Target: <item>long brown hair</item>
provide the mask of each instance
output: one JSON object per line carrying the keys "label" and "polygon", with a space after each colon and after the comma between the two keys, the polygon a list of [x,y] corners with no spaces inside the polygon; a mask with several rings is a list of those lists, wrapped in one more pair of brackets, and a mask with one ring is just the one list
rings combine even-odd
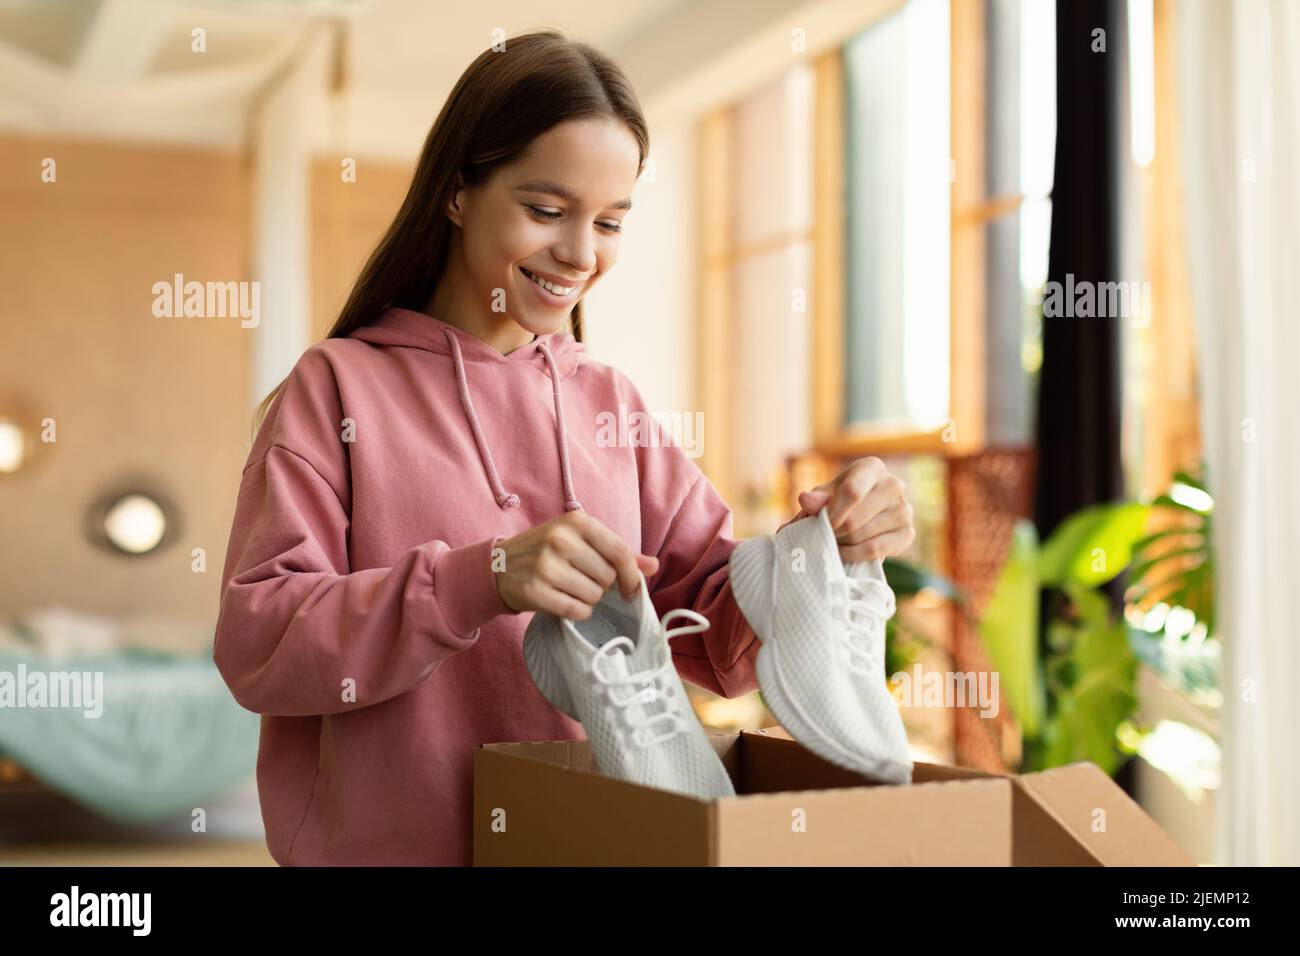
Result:
{"label": "long brown hair", "polygon": [[[587,44],[569,40],[556,31],[543,30],[508,39],[502,49],[490,48],[479,55],[459,78],[426,137],[409,190],[392,224],[369,257],[327,338],[344,337],[379,318],[389,305],[420,311],[431,298],[445,265],[454,225],[445,213],[460,173],[467,187],[481,185],[499,167],[515,161],[535,138],[563,121],[608,115],[623,121],[638,141],[641,170],[649,152],[647,124],[628,78],[613,61]],[[253,425],[255,433],[284,380],[256,408]],[[571,333],[582,341],[581,301],[570,312]]]}

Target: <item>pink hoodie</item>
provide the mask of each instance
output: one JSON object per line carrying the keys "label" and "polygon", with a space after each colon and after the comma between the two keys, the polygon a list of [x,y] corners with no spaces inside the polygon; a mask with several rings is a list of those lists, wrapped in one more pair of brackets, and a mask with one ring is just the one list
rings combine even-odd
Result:
{"label": "pink hoodie", "polygon": [[599,413],[649,412],[635,386],[618,370],[592,360],[568,333],[545,335],[505,356],[475,337],[436,318],[390,307],[376,323],[306,350],[268,411],[243,472],[224,572],[214,651],[215,663],[240,705],[263,716],[257,774],[268,848],[281,865],[468,865],[471,861],[472,750],[477,743],[582,738],[582,726],[556,710],[536,689],[521,658],[521,639],[532,614],[511,612],[499,598],[491,562],[493,544],[578,507],[598,518],[634,549],[660,558],[660,568],[647,582],[656,609],[693,608],[709,617],[709,631],[673,638],[673,657],[683,679],[730,698],[755,690],[756,639],[733,599],[728,580],[732,517],[726,503],[681,448],[644,440],[611,447],[599,431]]}

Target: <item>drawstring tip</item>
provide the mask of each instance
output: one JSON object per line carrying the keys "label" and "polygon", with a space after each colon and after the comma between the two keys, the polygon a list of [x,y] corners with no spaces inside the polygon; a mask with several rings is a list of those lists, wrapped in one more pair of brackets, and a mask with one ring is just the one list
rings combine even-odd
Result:
{"label": "drawstring tip", "polygon": [[565,510],[567,511],[584,510],[577,499],[569,499],[565,505]]}
{"label": "drawstring tip", "polygon": [[510,493],[497,498],[497,502],[501,509],[508,510],[518,508],[520,504],[520,499],[515,493]]}

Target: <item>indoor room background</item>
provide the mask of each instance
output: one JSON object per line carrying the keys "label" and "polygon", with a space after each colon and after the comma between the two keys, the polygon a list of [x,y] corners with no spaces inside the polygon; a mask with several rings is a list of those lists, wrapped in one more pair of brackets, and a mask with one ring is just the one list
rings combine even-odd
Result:
{"label": "indoor room background", "polygon": [[[889,668],[911,738],[914,758],[1005,773],[1086,759],[1104,766],[1198,863],[1300,863],[1300,824],[1283,807],[1300,779],[1296,708],[1276,681],[1297,665],[1286,600],[1300,562],[1296,379],[1278,365],[1300,345],[1286,311],[1296,290],[1300,81],[1280,68],[1300,41],[1300,13],[1286,2],[1163,0],[566,0],[450,5],[408,0],[0,0],[0,670],[24,662],[102,672],[112,714],[0,709],[0,863],[268,863],[254,781],[259,719],[235,704],[210,661],[222,566],[255,406],[333,323],[360,269],[403,201],[423,139],[456,77],[481,50],[531,28],[553,27],[610,53],[629,73],[650,124],[651,152],[622,235],[618,266],[585,301],[586,349],[633,379],[733,509],[735,536],[770,533],[798,507],[793,497],[858,457],[878,456],[906,481],[919,536],[889,570],[901,610],[890,626]],[[703,723],[725,730],[773,723],[758,695],[727,700],[690,688]],[[924,674],[999,675],[992,706],[920,694]],[[230,292],[227,314],[188,315],[174,293],[192,281]],[[1055,586],[1098,617],[1052,625],[1036,585]],[[1074,283],[1111,284],[1121,311],[1083,315]]]}

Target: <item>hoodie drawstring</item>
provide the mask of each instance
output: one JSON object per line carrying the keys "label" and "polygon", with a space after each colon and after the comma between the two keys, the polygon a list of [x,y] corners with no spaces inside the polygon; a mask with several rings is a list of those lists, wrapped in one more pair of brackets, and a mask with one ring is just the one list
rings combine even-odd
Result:
{"label": "hoodie drawstring", "polygon": [[[472,431],[496,502],[504,510],[517,508],[521,502],[518,496],[505,490],[500,479],[471,400],[460,345],[454,333],[448,328],[443,329],[452,350],[461,404]],[[566,512],[583,508],[574,495],[567,446],[567,436],[560,392],[560,379],[557,366],[545,343],[538,344],[549,366],[553,389],[557,422],[557,440],[560,457]]]}
{"label": "hoodie drawstring", "polygon": [[582,506],[576,498],[573,487],[567,445],[567,436],[560,390],[560,377],[557,365],[546,343],[539,343],[539,349],[543,354],[549,366],[553,388],[557,425],[557,440],[560,459],[566,511],[581,510]]}

